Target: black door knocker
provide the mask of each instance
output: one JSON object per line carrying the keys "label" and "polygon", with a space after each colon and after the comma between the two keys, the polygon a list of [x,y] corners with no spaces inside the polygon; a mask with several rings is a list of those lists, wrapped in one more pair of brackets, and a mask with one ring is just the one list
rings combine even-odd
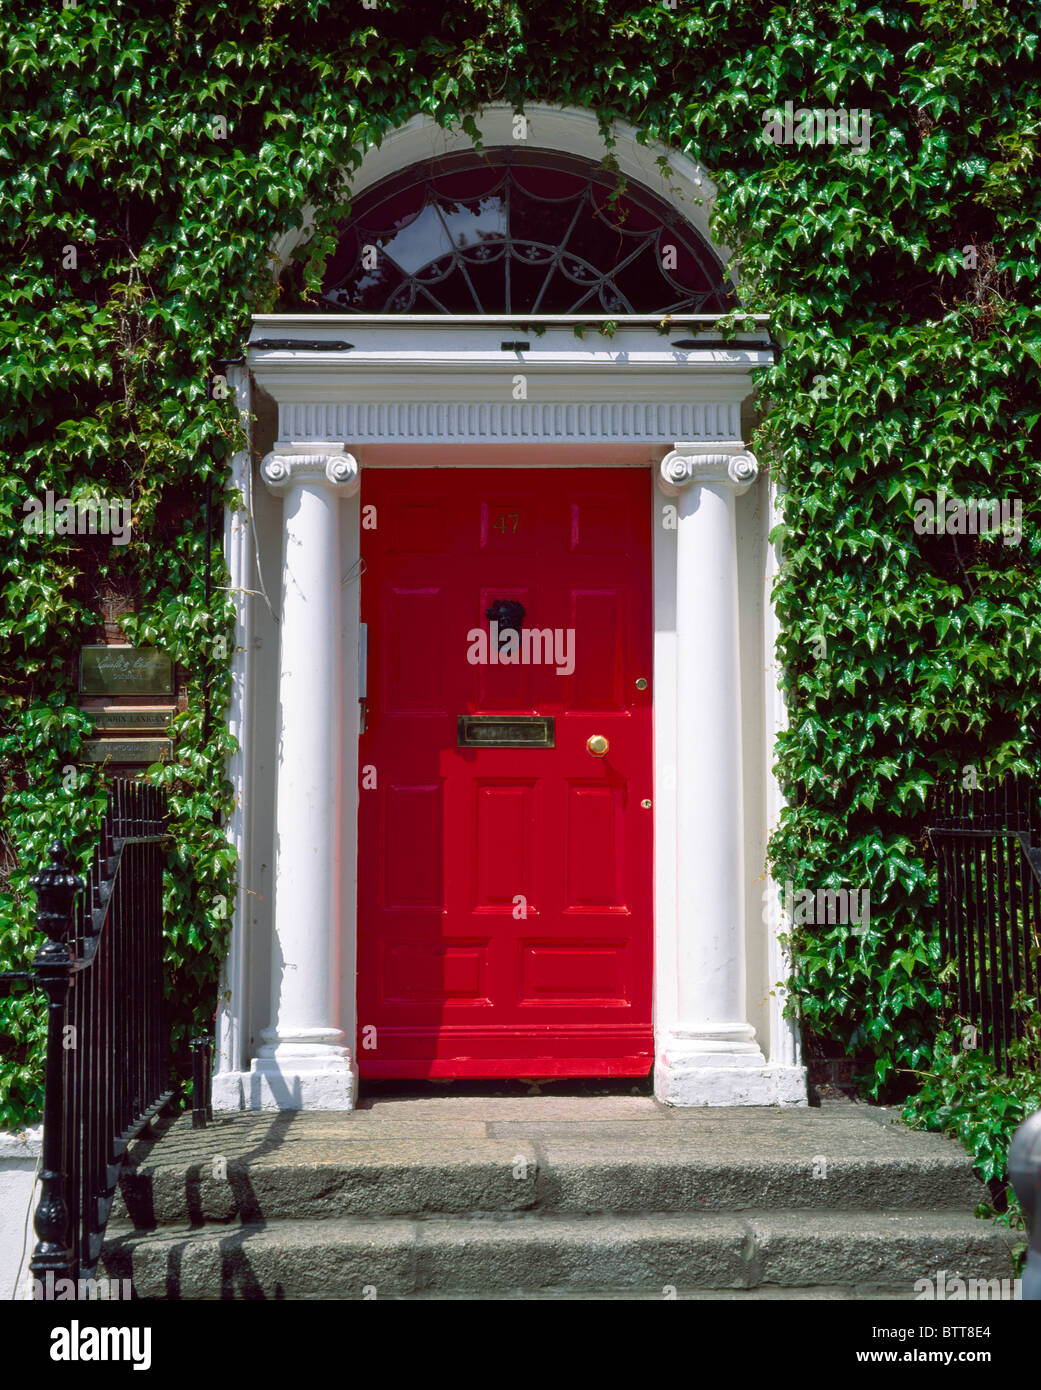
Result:
{"label": "black door knocker", "polygon": [[[522,622],[525,616],[525,609],[518,600],[496,599],[486,611],[485,615],[491,623],[496,623],[497,645],[500,651],[506,646],[512,651],[520,650]],[[510,633],[516,633],[515,639],[511,639]]]}

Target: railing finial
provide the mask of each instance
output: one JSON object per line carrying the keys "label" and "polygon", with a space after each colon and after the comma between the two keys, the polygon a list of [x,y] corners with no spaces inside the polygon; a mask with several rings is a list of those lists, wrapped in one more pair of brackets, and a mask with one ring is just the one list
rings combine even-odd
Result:
{"label": "railing finial", "polygon": [[50,941],[62,943],[68,940],[73,930],[72,908],[76,895],[86,887],[85,881],[71,870],[68,852],[61,841],[56,840],[49,846],[50,864],[30,879],[29,885],[37,895],[37,927]]}

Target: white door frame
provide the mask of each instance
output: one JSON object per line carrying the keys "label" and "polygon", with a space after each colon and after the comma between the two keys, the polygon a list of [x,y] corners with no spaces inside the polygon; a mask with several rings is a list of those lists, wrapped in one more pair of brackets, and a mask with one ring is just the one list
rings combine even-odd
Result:
{"label": "white door frame", "polygon": [[[705,346],[676,348],[651,316],[615,316],[613,336],[598,334],[593,316],[407,316],[267,315],[255,317],[247,359],[254,383],[278,405],[276,438],[259,473],[283,504],[281,583],[272,601],[281,621],[275,785],[249,787],[249,750],[232,770],[240,810],[230,832],[240,847],[250,845],[249,808],[260,798],[276,799],[271,942],[251,941],[243,894],[236,905],[213,1099],[219,1108],[352,1108],[357,1090],[355,995],[358,704],[355,686],[358,625],[359,491],[361,468],[425,466],[646,466],[655,468],[654,511],[655,1094],[672,1105],[805,1104],[805,1078],[778,995],[772,994],[757,1036],[746,1002],[747,945],[761,865],[746,863],[763,819],[745,805],[742,759],[763,754],[742,724],[750,706],[776,717],[769,678],[741,668],[738,496],[770,493],[741,437],[741,406],[752,391],[751,371],[773,360],[765,319],[722,349],[714,316],[679,316],[670,326]],[[271,951],[271,1002],[260,1046],[249,1049],[245,1026],[249,949]],[[248,737],[252,645],[247,638],[236,682],[235,725]],[[234,588],[255,591],[258,578],[242,534],[230,551]],[[766,892],[769,971],[782,967],[772,893]],[[594,325],[580,340],[575,324]]]}

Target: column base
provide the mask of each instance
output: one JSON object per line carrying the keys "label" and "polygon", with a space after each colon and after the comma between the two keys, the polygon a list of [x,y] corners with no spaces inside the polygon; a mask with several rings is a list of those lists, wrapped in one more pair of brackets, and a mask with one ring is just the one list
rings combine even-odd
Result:
{"label": "column base", "polygon": [[347,1050],[336,1050],[337,1055],[328,1053],[311,1056],[267,1056],[253,1059],[249,1072],[219,1072],[212,1078],[212,1105],[214,1110],[285,1111],[304,1110],[349,1111],[353,1109],[356,1092],[356,1069]]}
{"label": "column base", "polygon": [[808,1106],[807,1075],[805,1066],[790,1066],[768,1063],[759,1049],[730,1051],[723,1048],[715,1052],[683,1046],[683,1041],[671,1041],[657,1053],[654,1074],[654,1095],[663,1104],[680,1107],[730,1106]]}

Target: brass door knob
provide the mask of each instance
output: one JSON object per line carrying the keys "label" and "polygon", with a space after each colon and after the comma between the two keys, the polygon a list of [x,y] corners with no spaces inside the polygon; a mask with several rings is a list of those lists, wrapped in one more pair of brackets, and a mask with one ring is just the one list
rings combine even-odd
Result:
{"label": "brass door knob", "polygon": [[587,751],[594,757],[604,757],[609,750],[609,742],[607,738],[601,735],[592,735],[586,742]]}

